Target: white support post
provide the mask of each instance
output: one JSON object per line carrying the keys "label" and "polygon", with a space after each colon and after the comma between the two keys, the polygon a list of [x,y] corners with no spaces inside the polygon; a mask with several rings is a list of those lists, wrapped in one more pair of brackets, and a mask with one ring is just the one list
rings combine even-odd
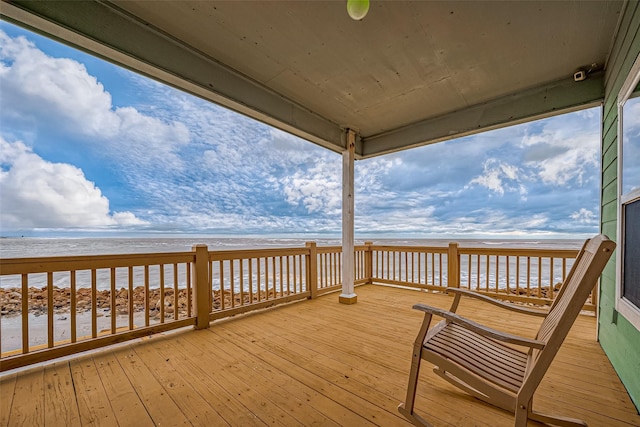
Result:
{"label": "white support post", "polygon": [[349,129],[346,133],[347,139],[347,147],[343,154],[343,177],[342,182],[343,190],[342,213],[342,292],[339,297],[339,302],[345,304],[355,304],[357,301],[357,296],[354,291],[354,171],[355,143],[356,135],[354,131]]}

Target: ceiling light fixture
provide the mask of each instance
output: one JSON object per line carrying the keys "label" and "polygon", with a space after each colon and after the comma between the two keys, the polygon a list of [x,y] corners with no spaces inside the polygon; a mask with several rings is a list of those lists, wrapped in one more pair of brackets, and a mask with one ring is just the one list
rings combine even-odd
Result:
{"label": "ceiling light fixture", "polygon": [[367,15],[369,8],[369,0],[347,0],[347,11],[350,17],[355,20],[361,20]]}

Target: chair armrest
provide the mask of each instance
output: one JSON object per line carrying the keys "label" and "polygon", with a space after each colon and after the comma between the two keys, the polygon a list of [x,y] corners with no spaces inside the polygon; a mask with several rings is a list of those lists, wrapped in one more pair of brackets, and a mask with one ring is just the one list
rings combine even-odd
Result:
{"label": "chair armrest", "polygon": [[490,303],[499,307],[523,314],[524,314],[542,317],[546,317],[548,313],[543,311],[535,310],[510,304],[505,303],[501,301],[482,294],[465,289],[447,287],[445,290],[446,294],[451,292],[457,294],[455,298],[458,298],[458,295],[474,298]]}
{"label": "chair armrest", "polygon": [[493,329],[470,320],[450,311],[421,304],[415,304],[412,308],[429,314],[436,315],[443,318],[464,328],[489,338],[504,342],[532,348],[541,349],[545,347],[545,342],[515,335]]}

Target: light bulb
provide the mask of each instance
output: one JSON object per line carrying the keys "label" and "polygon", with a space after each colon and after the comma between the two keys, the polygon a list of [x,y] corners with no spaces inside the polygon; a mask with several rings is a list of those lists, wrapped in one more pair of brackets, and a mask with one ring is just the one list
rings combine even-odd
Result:
{"label": "light bulb", "polygon": [[366,15],[369,9],[369,0],[347,0],[347,11],[350,17],[355,20],[362,20]]}

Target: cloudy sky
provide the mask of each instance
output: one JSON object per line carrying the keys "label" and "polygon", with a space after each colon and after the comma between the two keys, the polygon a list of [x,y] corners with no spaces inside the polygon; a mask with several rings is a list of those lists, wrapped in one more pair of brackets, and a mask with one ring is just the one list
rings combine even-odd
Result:
{"label": "cloudy sky", "polygon": [[[341,159],[340,155],[26,31],[5,22],[0,22],[0,235],[119,235],[164,234],[314,236],[339,236],[341,231]],[[599,108],[563,116],[356,162],[355,224],[357,237],[581,237],[598,232],[599,207]]]}

